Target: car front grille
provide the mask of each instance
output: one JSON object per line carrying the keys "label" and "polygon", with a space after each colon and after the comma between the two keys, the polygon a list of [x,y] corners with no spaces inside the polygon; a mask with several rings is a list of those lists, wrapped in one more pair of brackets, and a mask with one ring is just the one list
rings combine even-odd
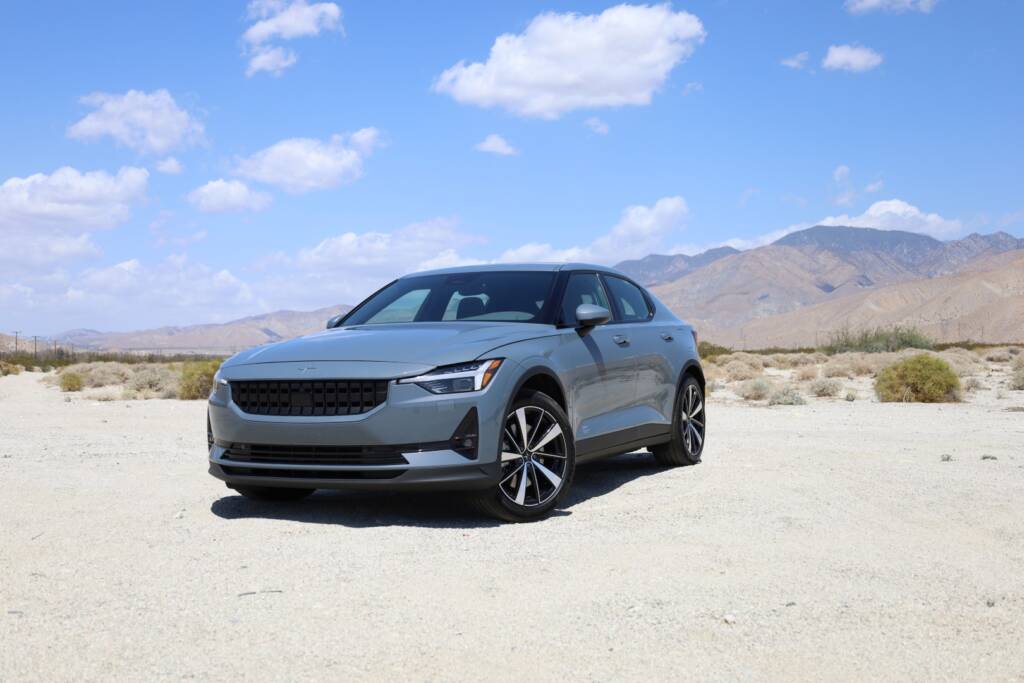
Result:
{"label": "car front grille", "polygon": [[245,413],[257,415],[298,416],[336,416],[363,414],[386,402],[388,390],[388,380],[272,380],[248,381],[230,381],[232,401]]}
{"label": "car front grille", "polygon": [[269,463],[289,465],[304,464],[315,465],[377,466],[384,465],[407,465],[408,461],[398,446],[351,446],[303,445],[242,444],[234,443],[226,448],[223,457],[232,461],[256,463]]}

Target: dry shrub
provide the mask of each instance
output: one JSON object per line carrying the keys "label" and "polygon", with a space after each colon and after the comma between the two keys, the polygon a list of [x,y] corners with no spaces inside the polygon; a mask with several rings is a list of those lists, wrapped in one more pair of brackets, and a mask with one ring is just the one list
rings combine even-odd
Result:
{"label": "dry shrub", "polygon": [[1001,363],[1009,362],[1012,358],[1010,351],[1006,348],[996,348],[988,351],[985,355],[985,360],[990,362]]}
{"label": "dry shrub", "polygon": [[1024,390],[1024,366],[1022,366],[1013,371],[1009,385],[1012,390]]}
{"label": "dry shrub", "polygon": [[857,397],[857,392],[852,389],[848,389],[844,397],[847,402],[852,402],[856,401]]}
{"label": "dry shrub", "polygon": [[963,377],[985,371],[987,368],[978,355],[971,351],[966,349],[953,347],[940,352],[938,356],[949,364],[953,370],[958,376]]}
{"label": "dry shrub", "polygon": [[853,378],[855,375],[850,365],[840,359],[832,359],[822,367],[822,375],[829,378],[838,377]]}
{"label": "dry shrub", "polygon": [[84,382],[82,376],[74,372],[66,372],[61,373],[59,382],[61,391],[66,392],[78,392],[82,390]]}
{"label": "dry shrub", "polygon": [[154,364],[138,367],[128,382],[128,390],[134,392],[137,398],[175,398],[178,394],[179,375],[169,365]]}
{"label": "dry shrub", "polygon": [[889,366],[881,371],[875,381],[875,392],[881,402],[955,402],[959,400],[960,382],[958,377],[943,359],[928,354],[918,354]]}
{"label": "dry shrub", "polygon": [[717,379],[707,380],[705,388],[705,394],[710,394],[719,391],[723,386],[721,382]]}
{"label": "dry shrub", "polygon": [[120,391],[115,387],[106,387],[93,390],[83,395],[86,399],[102,402],[106,402],[118,400],[121,396]]}
{"label": "dry shrub", "polygon": [[768,400],[768,405],[804,405],[806,401],[795,386],[791,385],[787,385],[771,393]]}
{"label": "dry shrub", "polygon": [[807,365],[796,368],[794,372],[794,376],[797,381],[805,382],[817,379],[819,372],[817,366],[811,365]]}
{"label": "dry shrub", "polygon": [[131,366],[123,363],[113,362],[95,362],[91,363],[81,363],[68,366],[57,371],[62,375],[71,372],[80,376],[86,388],[95,388],[116,385],[121,385],[127,382],[132,373]]}
{"label": "dry shrub", "polygon": [[1014,362],[1012,367],[1014,371],[1024,370],[1024,354],[1016,358]]}
{"label": "dry shrub", "polygon": [[817,397],[833,397],[837,396],[842,388],[842,384],[838,381],[834,379],[821,378],[811,383],[809,389],[812,394]]}
{"label": "dry shrub", "polygon": [[221,364],[219,360],[211,361],[186,361],[182,367],[178,398],[184,400],[206,399],[210,394],[214,376]]}
{"label": "dry shrub", "polygon": [[743,363],[759,371],[763,371],[765,366],[764,361],[761,356],[745,352],[741,351],[722,356],[717,360],[727,365],[734,361]]}
{"label": "dry shrub", "polygon": [[729,381],[739,381],[752,379],[762,374],[762,370],[739,360],[731,360],[723,368],[725,375]]}
{"label": "dry shrub", "polygon": [[23,369],[22,366],[4,361],[0,361],[0,376],[17,375],[21,373]]}
{"label": "dry shrub", "polygon": [[962,383],[963,389],[968,392],[972,392],[986,388],[985,384],[977,377],[968,377]]}
{"label": "dry shrub", "polygon": [[735,393],[745,400],[762,400],[767,399],[771,391],[771,385],[763,379],[754,379],[743,382],[737,389]]}

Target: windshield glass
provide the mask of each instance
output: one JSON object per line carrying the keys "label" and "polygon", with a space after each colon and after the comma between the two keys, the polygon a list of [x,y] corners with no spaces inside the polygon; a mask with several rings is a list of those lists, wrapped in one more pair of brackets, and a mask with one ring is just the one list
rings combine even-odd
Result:
{"label": "windshield glass", "polygon": [[542,314],[552,293],[555,277],[555,272],[512,272],[490,271],[410,277],[398,280],[369,298],[344,320],[345,325],[419,322],[464,321],[492,321],[537,323],[542,322]]}

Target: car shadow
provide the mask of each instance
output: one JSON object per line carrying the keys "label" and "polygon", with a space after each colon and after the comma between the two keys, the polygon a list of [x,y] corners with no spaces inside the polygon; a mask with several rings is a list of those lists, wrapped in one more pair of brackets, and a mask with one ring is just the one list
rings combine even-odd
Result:
{"label": "car shadow", "polygon": [[[262,518],[317,524],[331,524],[359,528],[398,526],[437,528],[483,528],[501,526],[502,522],[488,518],[472,509],[465,496],[447,493],[336,491],[320,490],[307,499],[295,502],[268,502],[251,500],[236,494],[227,495],[211,503],[211,512],[224,520]],[[570,516],[573,507],[592,498],[609,494],[631,481],[665,472],[648,453],[635,452],[581,465],[577,468],[572,488],[563,504],[550,517]]]}

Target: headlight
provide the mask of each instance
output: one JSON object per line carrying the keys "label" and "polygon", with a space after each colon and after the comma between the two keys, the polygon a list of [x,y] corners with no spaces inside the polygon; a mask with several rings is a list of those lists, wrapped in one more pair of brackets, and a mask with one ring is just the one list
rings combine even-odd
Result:
{"label": "headlight", "polygon": [[447,394],[480,391],[488,386],[502,363],[502,359],[490,359],[440,367],[428,373],[415,377],[399,379],[400,384],[414,383],[434,394]]}
{"label": "headlight", "polygon": [[223,398],[223,392],[225,392],[228,385],[228,381],[222,377],[220,369],[218,369],[213,378],[213,384],[211,388],[211,397]]}

